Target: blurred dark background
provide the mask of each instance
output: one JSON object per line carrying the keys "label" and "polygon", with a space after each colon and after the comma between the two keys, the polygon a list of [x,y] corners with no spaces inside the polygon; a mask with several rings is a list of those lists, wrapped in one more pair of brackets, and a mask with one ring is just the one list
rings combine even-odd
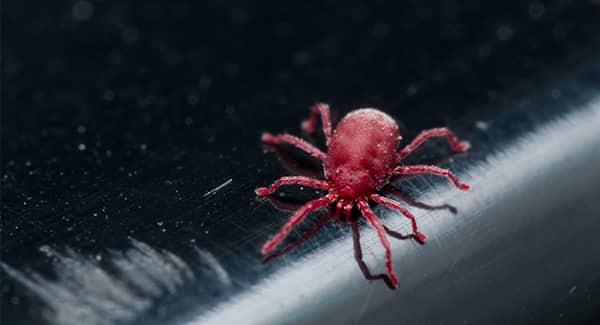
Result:
{"label": "blurred dark background", "polygon": [[[166,289],[148,299],[152,307],[136,309],[132,316],[112,319],[114,323],[172,319],[182,311],[212,305],[247,289],[280,266],[261,267],[257,248],[287,214],[256,201],[251,190],[286,173],[273,156],[264,154],[258,138],[263,131],[299,133],[299,123],[315,101],[329,101],[336,119],[356,107],[379,107],[397,118],[408,139],[426,127],[466,124],[474,115],[492,118],[501,113],[506,94],[527,98],[538,83],[559,82],[580,64],[596,58],[600,23],[600,4],[589,1],[401,1],[296,1],[292,2],[212,1],[6,1],[2,2],[2,166],[1,283],[2,324],[69,322],[49,315],[47,291],[30,289],[36,284],[58,282],[56,260],[97,257],[97,265],[120,279],[106,257],[129,248],[133,239],[180,256],[196,274],[204,265],[193,262],[196,247],[206,247],[229,271],[228,290],[197,275],[186,288],[175,292]],[[518,119],[511,127],[524,131],[531,126]],[[334,238],[346,234],[343,229],[327,228]],[[541,310],[531,322],[538,322],[548,315]],[[578,320],[593,319],[586,313]],[[584,78],[598,80],[596,73]]]}

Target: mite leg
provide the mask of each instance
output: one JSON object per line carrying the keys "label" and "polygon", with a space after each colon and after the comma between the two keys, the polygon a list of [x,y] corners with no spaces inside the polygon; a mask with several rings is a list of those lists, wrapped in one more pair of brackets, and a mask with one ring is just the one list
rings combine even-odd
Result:
{"label": "mite leg", "polygon": [[311,114],[309,118],[302,123],[302,127],[304,131],[310,134],[314,133],[315,131],[319,115],[321,116],[323,130],[325,137],[327,146],[329,146],[332,134],[332,130],[329,105],[324,103],[318,103],[313,106]]}
{"label": "mite leg", "polygon": [[284,255],[292,251],[298,246],[306,241],[316,234],[332,217],[331,213],[329,213],[322,218],[310,229],[306,232],[298,239],[280,251],[268,254],[263,260],[263,263],[270,263],[274,259]]}
{"label": "mite leg", "polygon": [[322,161],[325,161],[326,154],[320,150],[304,140],[292,135],[284,133],[276,136],[269,133],[263,133],[262,137],[262,141],[268,144],[273,145],[278,145],[282,143],[287,143],[298,148],[303,151],[316,158]]}
{"label": "mite leg", "polygon": [[457,136],[451,131],[447,128],[436,128],[434,129],[426,130],[422,132],[409,144],[405,147],[398,153],[396,157],[396,161],[399,162],[411,154],[420,147],[423,143],[432,138],[442,137],[446,137],[452,150],[459,152],[463,152],[467,151],[470,147],[470,143],[467,141],[460,141],[459,143]]}
{"label": "mite leg", "polygon": [[358,200],[358,207],[362,214],[375,229],[377,233],[381,243],[384,248],[385,252],[385,262],[387,271],[391,282],[395,288],[398,284],[397,277],[393,269],[390,246],[389,242],[386,236],[386,232],[379,219],[373,212],[368,205],[368,203],[363,199]]}
{"label": "mite leg", "polygon": [[342,200],[338,200],[336,205],[335,214],[334,214],[337,219],[340,220],[341,213],[343,208],[343,204],[344,204]]}
{"label": "mite leg", "polygon": [[409,175],[430,174],[438,176],[446,177],[458,188],[462,190],[469,190],[470,186],[467,184],[461,183],[455,175],[450,171],[446,169],[440,168],[435,166],[423,165],[415,165],[413,166],[400,166],[395,168],[392,172],[393,175]]}
{"label": "mite leg", "polygon": [[360,241],[360,236],[358,224],[358,220],[353,220],[351,224],[353,237],[353,243],[355,260],[358,265],[360,270],[364,277],[368,280],[377,280],[382,279],[390,289],[395,289],[395,286],[387,275],[383,274],[372,275],[368,267],[364,261]]}
{"label": "mite leg", "polygon": [[370,199],[390,209],[397,210],[399,211],[406,217],[411,221],[413,235],[419,242],[424,243],[427,237],[422,233],[418,231],[418,227],[414,215],[400,204],[397,202],[377,194],[371,194]]}
{"label": "mite leg", "polygon": [[354,203],[350,202],[346,204],[345,205],[343,209],[344,209],[344,214],[346,222],[347,224],[349,220],[350,221],[353,205],[353,204]]}
{"label": "mite leg", "polygon": [[267,196],[273,193],[278,190],[281,186],[292,185],[304,186],[316,189],[329,190],[330,186],[328,182],[307,177],[301,176],[289,176],[287,177],[282,177],[274,182],[271,186],[267,187],[260,187],[255,190],[256,195],[262,197]]}
{"label": "mite leg", "polygon": [[458,213],[457,212],[457,208],[453,206],[448,204],[436,205],[432,205],[419,201],[415,200],[396,188],[392,186],[387,186],[384,190],[384,192],[392,195],[397,198],[398,198],[407,204],[414,207],[427,210],[447,210],[454,214]]}
{"label": "mite leg", "polygon": [[414,235],[405,235],[401,233],[390,229],[386,226],[384,226],[384,228],[386,231],[388,235],[401,240],[405,240],[415,238]]}
{"label": "mite leg", "polygon": [[271,239],[264,244],[261,250],[262,254],[268,254],[280,244],[287,236],[294,227],[298,224],[310,213],[314,211],[324,207],[332,203],[337,199],[337,195],[330,193],[324,197],[320,198],[310,201],[295,212],[279,231],[278,233],[274,235]]}

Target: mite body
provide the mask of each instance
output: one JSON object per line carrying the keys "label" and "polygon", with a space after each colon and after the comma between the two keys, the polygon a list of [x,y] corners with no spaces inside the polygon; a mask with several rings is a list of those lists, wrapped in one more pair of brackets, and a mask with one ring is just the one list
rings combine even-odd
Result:
{"label": "mite body", "polygon": [[424,131],[405,147],[398,151],[398,146],[401,139],[397,123],[388,115],[376,109],[368,108],[355,110],[346,115],[332,131],[329,108],[327,104],[319,103],[314,106],[310,118],[301,124],[307,133],[314,133],[320,116],[328,149],[326,153],[297,137],[285,133],[277,136],[266,133],[261,137],[265,143],[273,145],[288,143],[319,159],[323,164],[325,180],[299,176],[281,177],[270,186],[256,189],[256,195],[263,197],[272,194],[282,185],[298,185],[328,191],[326,195],[311,201],[300,207],[280,230],[262,248],[262,253],[267,254],[273,251],[287,236],[291,230],[313,211],[335,204],[335,216],[349,222],[352,209],[356,206],[364,218],[374,227],[385,250],[385,261],[390,283],[395,287],[398,281],[392,266],[391,253],[385,227],[371,209],[368,203],[377,203],[398,211],[410,219],[414,238],[423,243],[427,237],[419,231],[414,216],[398,202],[378,194],[390,181],[392,177],[406,175],[429,174],[446,177],[462,190],[468,190],[469,186],[460,182],[451,171],[434,166],[422,165],[402,166],[401,161],[417,149],[430,138],[445,137],[454,151],[461,152],[468,150],[470,144],[465,141],[459,142],[454,134],[446,128],[440,128]]}
{"label": "mite body", "polygon": [[325,175],[331,182],[341,199],[350,200],[376,192],[388,182],[395,164],[394,160],[399,141],[399,133],[397,124],[393,119],[383,112],[373,109],[359,109],[345,116],[337,126],[333,134],[325,162]]}

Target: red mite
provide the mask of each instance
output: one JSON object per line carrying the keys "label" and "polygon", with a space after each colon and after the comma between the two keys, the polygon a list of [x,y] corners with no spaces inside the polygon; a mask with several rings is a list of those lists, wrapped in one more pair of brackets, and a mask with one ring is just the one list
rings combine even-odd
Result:
{"label": "red mite", "polygon": [[305,132],[314,133],[320,115],[328,149],[326,153],[303,140],[290,134],[272,135],[264,132],[262,139],[266,144],[277,145],[283,143],[291,144],[309,154],[322,162],[326,179],[322,180],[301,176],[281,177],[269,187],[262,187],[255,190],[256,194],[261,197],[268,196],[284,185],[297,185],[327,191],[326,195],[311,201],[299,208],[280,230],[262,248],[261,253],[266,254],[272,252],[309,213],[336,203],[335,216],[340,219],[344,218],[346,222],[350,219],[352,209],[356,205],[364,218],[373,226],[385,251],[385,263],[391,284],[396,287],[398,283],[397,277],[393,270],[390,247],[385,228],[369,206],[370,202],[377,203],[394,210],[398,210],[411,221],[414,238],[423,243],[427,238],[418,229],[414,216],[398,202],[377,194],[394,176],[428,174],[446,177],[457,187],[462,190],[469,190],[469,185],[460,182],[451,171],[434,166],[423,165],[400,166],[401,161],[411,154],[430,138],[445,137],[455,152],[466,152],[470,146],[468,141],[460,141],[448,128],[439,128],[423,131],[409,144],[401,150],[397,150],[401,138],[397,123],[388,115],[376,109],[369,108],[354,110],[344,117],[332,132],[329,105],[320,102],[313,107],[310,118],[301,124]]}

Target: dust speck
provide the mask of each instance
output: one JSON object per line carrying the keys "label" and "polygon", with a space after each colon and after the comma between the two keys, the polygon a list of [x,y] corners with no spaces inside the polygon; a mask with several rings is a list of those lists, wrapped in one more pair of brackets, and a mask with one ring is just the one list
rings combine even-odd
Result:
{"label": "dust speck", "polygon": [[479,120],[475,122],[475,127],[480,130],[484,131],[489,129],[489,124],[487,122],[480,120]]}

